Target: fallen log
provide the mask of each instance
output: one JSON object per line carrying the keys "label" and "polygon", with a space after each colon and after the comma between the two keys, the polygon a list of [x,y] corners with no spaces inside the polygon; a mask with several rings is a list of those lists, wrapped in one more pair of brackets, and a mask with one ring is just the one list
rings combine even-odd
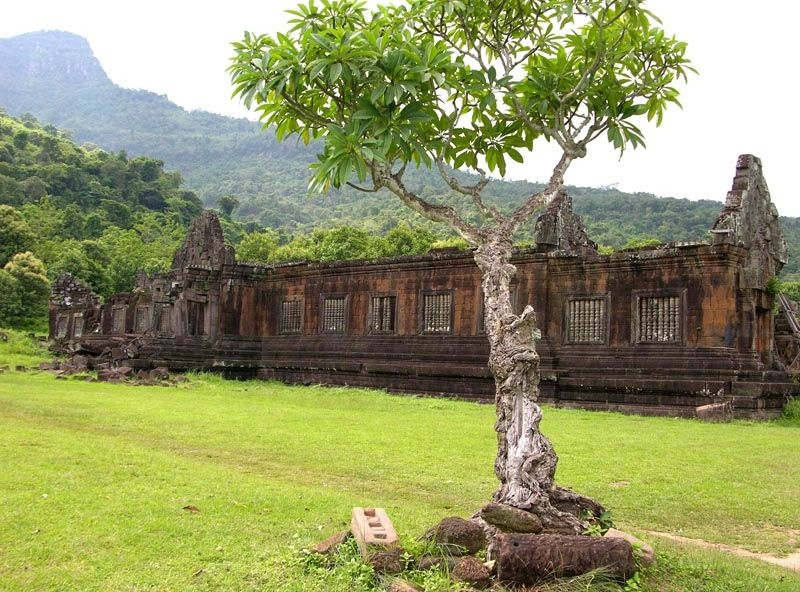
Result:
{"label": "fallen log", "polygon": [[491,554],[496,561],[498,580],[504,584],[528,585],[559,578],[576,576],[602,568],[609,577],[623,581],[632,577],[635,572],[634,556],[631,544],[625,539],[574,535],[499,533],[494,538]]}

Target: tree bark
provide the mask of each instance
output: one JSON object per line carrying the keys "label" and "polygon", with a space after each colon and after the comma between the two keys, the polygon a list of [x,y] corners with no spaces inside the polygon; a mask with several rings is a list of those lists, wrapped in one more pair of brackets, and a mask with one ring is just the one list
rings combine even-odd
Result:
{"label": "tree bark", "polygon": [[475,260],[482,273],[485,327],[490,346],[489,365],[495,380],[496,425],[498,448],[494,472],[501,483],[493,501],[530,511],[539,517],[547,533],[581,534],[587,526],[577,515],[559,509],[553,504],[566,498],[576,501],[574,505],[598,515],[604,510],[599,504],[575,493],[555,487],[554,480],[558,458],[550,442],[540,431],[542,412],[537,402],[539,389],[539,357],[534,343],[539,334],[536,328],[534,309],[528,305],[520,315],[514,313],[509,284],[517,271],[510,261],[512,249],[510,240],[488,239],[475,251]]}

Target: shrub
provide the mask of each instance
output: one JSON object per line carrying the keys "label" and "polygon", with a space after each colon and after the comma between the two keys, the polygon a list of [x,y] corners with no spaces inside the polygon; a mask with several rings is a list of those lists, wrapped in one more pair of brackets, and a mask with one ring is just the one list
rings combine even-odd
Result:
{"label": "shrub", "polygon": [[780,419],[780,423],[791,426],[800,427],[800,398],[790,398],[784,407],[782,415]]}

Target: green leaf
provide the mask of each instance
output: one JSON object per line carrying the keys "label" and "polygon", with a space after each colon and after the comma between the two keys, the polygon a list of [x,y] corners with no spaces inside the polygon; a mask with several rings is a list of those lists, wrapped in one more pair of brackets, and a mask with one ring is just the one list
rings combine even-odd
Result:
{"label": "green leaf", "polygon": [[341,75],[342,71],[342,63],[337,62],[330,64],[328,71],[328,80],[331,84],[337,81]]}

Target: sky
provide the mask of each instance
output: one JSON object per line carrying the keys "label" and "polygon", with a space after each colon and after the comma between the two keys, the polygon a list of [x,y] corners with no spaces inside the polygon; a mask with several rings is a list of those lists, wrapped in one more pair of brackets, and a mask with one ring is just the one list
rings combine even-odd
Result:
{"label": "sky", "polygon": [[[796,28],[798,9],[784,0],[762,0],[755,4],[741,0],[649,0],[647,6],[660,17],[667,32],[689,43],[689,56],[698,72],[682,89],[682,109],[669,109],[661,128],[644,125],[647,149],[627,150],[622,158],[604,142],[591,145],[588,156],[572,165],[565,179],[568,185],[599,187],[615,186],[626,192],[643,192],[672,197],[724,201],[733,179],[737,156],[750,153],[760,157],[773,202],[782,216],[800,216],[800,200],[793,195],[797,149],[791,147],[800,135],[800,122],[795,109]],[[254,117],[231,97],[231,84],[226,69],[233,54],[231,43],[242,38],[243,32],[272,33],[285,29],[289,16],[285,11],[295,7],[298,0],[226,0],[223,4],[180,0],[144,0],[122,3],[92,0],[26,0],[5,11],[0,19],[0,38],[41,30],[65,30],[85,37],[110,79],[120,87],[160,93],[187,110],[199,109],[237,117]],[[544,181],[557,160],[546,144],[543,154],[512,168],[509,178]]]}

